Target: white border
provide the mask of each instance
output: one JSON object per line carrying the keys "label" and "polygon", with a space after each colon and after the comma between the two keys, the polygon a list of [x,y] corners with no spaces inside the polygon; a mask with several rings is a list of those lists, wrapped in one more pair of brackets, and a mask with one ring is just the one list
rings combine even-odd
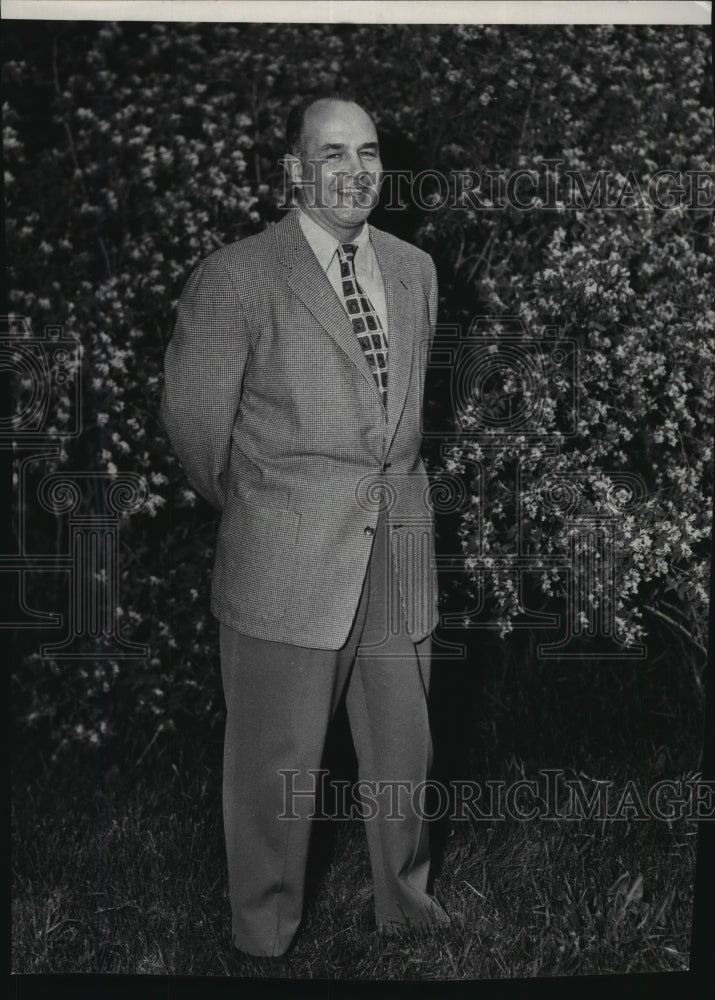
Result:
{"label": "white border", "polygon": [[397,0],[388,3],[377,0],[117,0],[3,0],[0,14],[3,19],[168,21],[334,23],[400,23],[503,24],[510,23],[575,24],[677,24],[706,25],[711,22],[712,2],[679,0],[604,0],[600,2],[574,2],[570,0],[511,0],[505,3],[486,0]]}

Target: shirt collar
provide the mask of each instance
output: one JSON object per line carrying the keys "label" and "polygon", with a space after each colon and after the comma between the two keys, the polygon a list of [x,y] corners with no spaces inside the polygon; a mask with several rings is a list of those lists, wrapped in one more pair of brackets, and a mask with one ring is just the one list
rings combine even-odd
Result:
{"label": "shirt collar", "polygon": [[[328,232],[298,207],[298,220],[302,230],[321,267],[326,272],[341,241]],[[371,244],[368,223],[364,222],[360,231],[351,242],[357,246],[358,250]]]}

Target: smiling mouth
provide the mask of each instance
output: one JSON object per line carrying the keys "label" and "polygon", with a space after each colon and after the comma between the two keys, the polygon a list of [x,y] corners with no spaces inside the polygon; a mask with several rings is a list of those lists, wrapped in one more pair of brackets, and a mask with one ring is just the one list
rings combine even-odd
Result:
{"label": "smiling mouth", "polygon": [[333,207],[337,209],[343,209],[351,211],[371,211],[376,205],[378,194],[378,189],[370,185],[364,186],[351,186],[336,187],[332,196]]}
{"label": "smiling mouth", "polygon": [[336,189],[336,194],[340,197],[355,197],[368,198],[373,197],[376,193],[376,188],[369,186],[365,186],[363,187],[356,187]]}

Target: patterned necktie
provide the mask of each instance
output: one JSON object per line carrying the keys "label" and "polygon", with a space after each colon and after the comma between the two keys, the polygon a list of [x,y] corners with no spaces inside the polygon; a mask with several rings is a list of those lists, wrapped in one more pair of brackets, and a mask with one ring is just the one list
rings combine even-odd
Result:
{"label": "patterned necktie", "polygon": [[340,265],[342,288],[347,313],[370,366],[385,406],[387,397],[387,373],[388,353],[387,342],[378,316],[370,300],[357,281],[354,265],[354,260],[358,247],[354,244],[347,243],[339,245],[337,249]]}

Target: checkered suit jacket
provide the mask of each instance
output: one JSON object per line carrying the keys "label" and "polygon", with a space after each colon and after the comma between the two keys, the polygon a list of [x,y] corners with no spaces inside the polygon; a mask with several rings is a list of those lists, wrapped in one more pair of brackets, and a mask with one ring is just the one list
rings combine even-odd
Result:
{"label": "checkered suit jacket", "polygon": [[381,503],[387,511],[401,604],[415,642],[431,632],[438,620],[433,521],[426,472],[420,455],[422,399],[429,341],[436,321],[437,288],[434,264],[425,252],[371,226],[369,231],[385,283],[389,338],[389,371],[386,415],[372,373],[344,309],[304,237],[294,211],[263,232],[215,251],[192,273],[181,296],[174,333],[166,353],[161,420],[195,490],[221,510],[210,604],[217,619],[252,636],[319,648],[339,648],[347,638],[359,599]]}

